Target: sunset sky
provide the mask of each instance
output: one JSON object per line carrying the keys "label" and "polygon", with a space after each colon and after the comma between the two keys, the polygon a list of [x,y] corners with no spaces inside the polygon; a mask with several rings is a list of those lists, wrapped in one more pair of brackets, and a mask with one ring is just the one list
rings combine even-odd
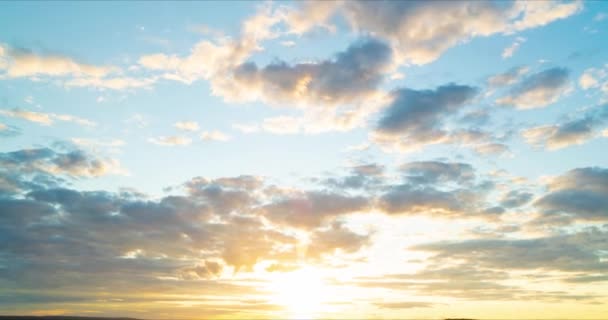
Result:
{"label": "sunset sky", "polygon": [[364,318],[605,319],[608,314],[608,2],[482,1],[156,2],[15,2],[0,2],[0,314],[122,316],[155,319],[248,318]]}

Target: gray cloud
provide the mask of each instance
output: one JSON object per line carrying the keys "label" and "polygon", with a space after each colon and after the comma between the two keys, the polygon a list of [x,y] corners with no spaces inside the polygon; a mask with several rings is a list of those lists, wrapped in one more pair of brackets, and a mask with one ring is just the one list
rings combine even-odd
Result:
{"label": "gray cloud", "polygon": [[407,174],[407,179],[413,183],[422,184],[434,184],[440,182],[452,182],[465,183],[470,182],[475,178],[473,169],[470,164],[462,163],[457,163],[434,161],[418,161],[404,164],[400,167]]}
{"label": "gray cloud", "polygon": [[337,54],[334,60],[328,60],[290,65],[282,61],[278,61],[259,69],[254,62],[243,63],[234,70],[234,80],[239,87],[249,93],[254,92],[268,102],[291,105],[303,102],[312,105],[318,104],[331,105],[356,103],[374,91],[382,79],[391,61],[391,51],[389,47],[376,40],[370,39],[352,44],[346,51]]}
{"label": "gray cloud", "polygon": [[[343,13],[354,29],[374,34],[391,42],[402,59],[415,64],[425,64],[433,61],[450,48],[467,41],[472,38],[500,33],[507,33],[541,26],[569,16],[579,11],[583,6],[579,3],[544,2],[528,6],[521,6],[511,2],[469,1],[435,1],[431,2],[421,1],[348,1],[344,3]],[[430,25],[428,21],[436,22]]]}
{"label": "gray cloud", "polygon": [[503,73],[499,74],[489,77],[487,81],[490,88],[497,88],[515,84],[524,75],[529,71],[529,68],[524,66],[520,66],[518,67],[514,67]]}
{"label": "gray cloud", "polygon": [[333,192],[327,192],[312,191],[296,194],[290,194],[280,197],[275,201],[260,207],[260,213],[265,217],[273,222],[285,225],[303,228],[319,227],[323,222],[336,216],[361,211],[368,208],[370,204],[369,199],[361,196],[350,196]]}
{"label": "gray cloud", "polygon": [[489,134],[475,129],[453,129],[448,131],[445,127],[446,121],[462,110],[478,93],[478,89],[466,85],[446,84],[434,90],[423,90],[401,89],[392,92],[392,101],[384,110],[371,137],[376,142],[388,150],[405,151],[418,149],[427,144],[448,143],[468,145],[486,144],[491,138]]}
{"label": "gray cloud", "polygon": [[608,118],[608,112],[604,111],[597,111],[603,107],[599,107],[585,113],[580,117],[568,120],[562,123],[540,126],[526,129],[522,131],[523,138],[529,143],[550,150],[555,150],[567,147],[573,145],[579,145],[584,143],[598,135],[603,125]]}
{"label": "gray cloud", "polygon": [[496,100],[496,104],[511,106],[520,109],[528,109],[545,107],[558,101],[560,97],[566,94],[570,88],[569,79],[569,73],[568,69],[555,67],[530,75],[522,80],[512,88],[508,94]]}
{"label": "gray cloud", "polygon": [[579,272],[604,272],[608,264],[600,258],[606,255],[602,251],[608,238],[606,230],[595,228],[591,228],[585,231],[577,233],[528,239],[479,239],[449,242],[441,242],[417,245],[409,249],[426,251],[434,254],[433,260],[439,264],[448,260],[460,259],[480,267],[493,268],[504,270],[532,270],[537,269]]}
{"label": "gray cloud", "polygon": [[597,167],[582,168],[574,169],[554,179],[549,185],[550,191],[534,202],[535,206],[541,209],[546,218],[558,216],[563,216],[570,219],[595,220],[603,221],[608,220],[608,169]]}
{"label": "gray cloud", "polygon": [[530,202],[534,195],[531,193],[519,190],[512,190],[503,195],[502,199],[500,201],[500,205],[506,208],[512,208],[519,207],[526,204],[526,203]]}
{"label": "gray cloud", "polygon": [[409,89],[402,89],[393,93],[395,100],[388,107],[379,121],[377,131],[388,134],[408,134],[414,136],[421,136],[425,134],[432,134],[440,124],[440,120],[447,115],[452,114],[460,110],[461,107],[472,99],[477,93],[477,89],[467,86],[451,84],[439,87],[435,90],[425,90],[421,91]]}

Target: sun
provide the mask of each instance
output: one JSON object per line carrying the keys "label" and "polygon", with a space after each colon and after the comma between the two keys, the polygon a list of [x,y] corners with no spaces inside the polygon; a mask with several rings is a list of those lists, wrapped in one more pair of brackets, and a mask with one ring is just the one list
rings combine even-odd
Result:
{"label": "sun", "polygon": [[327,292],[327,288],[319,271],[311,267],[306,267],[295,271],[279,275],[273,278],[270,289],[273,293],[273,302],[274,302],[284,307],[288,314],[287,316],[292,319],[312,319],[319,316],[325,306]]}

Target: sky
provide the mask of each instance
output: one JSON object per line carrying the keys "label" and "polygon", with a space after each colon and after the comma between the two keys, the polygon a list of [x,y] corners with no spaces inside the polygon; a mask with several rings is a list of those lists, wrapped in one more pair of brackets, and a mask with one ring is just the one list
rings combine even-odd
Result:
{"label": "sky", "polygon": [[251,318],[315,319],[367,318],[600,319],[608,315],[608,40],[608,2],[598,1],[348,1],[52,2],[4,1],[0,3],[0,314],[123,316],[152,319]]}

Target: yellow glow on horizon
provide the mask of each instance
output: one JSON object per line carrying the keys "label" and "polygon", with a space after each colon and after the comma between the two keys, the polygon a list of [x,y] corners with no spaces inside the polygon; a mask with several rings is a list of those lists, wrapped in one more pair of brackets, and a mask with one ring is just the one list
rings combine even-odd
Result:
{"label": "yellow glow on horizon", "polygon": [[288,317],[292,319],[311,319],[317,317],[326,308],[328,288],[318,270],[311,267],[304,267],[304,268],[291,272],[274,276],[269,288],[273,294],[272,298],[273,302],[285,308]]}

